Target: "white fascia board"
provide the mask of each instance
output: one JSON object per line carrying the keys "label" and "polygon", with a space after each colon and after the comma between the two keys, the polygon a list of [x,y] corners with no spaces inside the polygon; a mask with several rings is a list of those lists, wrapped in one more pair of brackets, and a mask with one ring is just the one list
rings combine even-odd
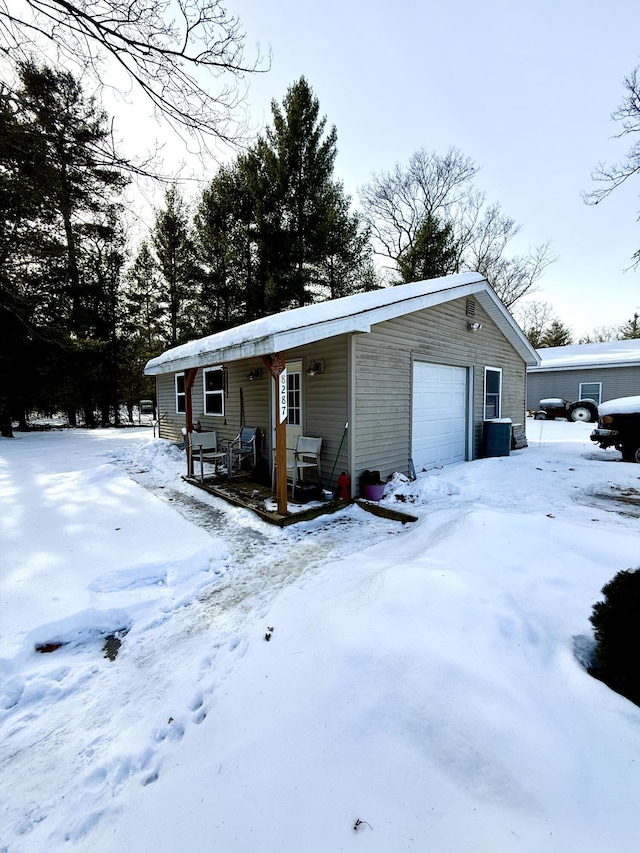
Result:
{"label": "white fascia board", "polygon": [[529,370],[533,370],[535,365],[540,365],[540,356],[503,303],[499,300],[492,288],[489,285],[476,295],[478,300],[484,309],[523,359]]}
{"label": "white fascia board", "polygon": [[545,373],[572,370],[599,370],[615,368],[640,368],[640,363],[637,361],[621,361],[619,362],[610,361],[597,364],[593,363],[575,362],[567,362],[562,365],[530,367],[527,372]]}
{"label": "white fascia board", "polygon": [[504,307],[484,277],[477,273],[476,277],[464,283],[409,297],[335,318],[327,319],[237,343],[226,347],[172,357],[168,354],[150,361],[144,370],[147,375],[154,375],[173,372],[273,354],[340,335],[352,333],[368,333],[373,325],[460,298],[474,295],[528,365],[539,363],[539,357],[509,313]]}

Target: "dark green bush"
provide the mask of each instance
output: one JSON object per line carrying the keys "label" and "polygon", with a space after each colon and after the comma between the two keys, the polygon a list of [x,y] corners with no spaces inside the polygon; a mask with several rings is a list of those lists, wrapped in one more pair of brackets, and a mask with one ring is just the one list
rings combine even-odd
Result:
{"label": "dark green bush", "polygon": [[594,628],[596,644],[595,665],[590,669],[590,673],[614,690],[640,706],[640,569],[620,571],[602,590],[605,600],[594,605],[590,620]]}

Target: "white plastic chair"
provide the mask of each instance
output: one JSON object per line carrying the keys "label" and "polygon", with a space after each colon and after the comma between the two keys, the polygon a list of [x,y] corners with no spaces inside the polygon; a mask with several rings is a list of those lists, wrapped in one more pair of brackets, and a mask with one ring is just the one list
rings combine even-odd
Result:
{"label": "white plastic chair", "polygon": [[303,479],[305,469],[315,468],[317,477],[318,484],[321,484],[321,461],[320,457],[322,445],[322,438],[317,438],[305,436],[299,436],[297,440],[296,447],[293,456],[293,470],[292,485],[294,494],[298,478]]}
{"label": "white plastic chair", "polygon": [[[320,457],[322,445],[322,438],[318,438],[305,436],[299,436],[297,440],[296,445],[291,462],[287,467],[287,478],[291,471],[292,487],[292,494],[295,495],[295,491],[298,479],[302,480],[306,469],[315,468],[318,484],[321,484],[321,461]],[[276,465],[274,459],[272,482],[272,488],[275,488],[276,472]]]}

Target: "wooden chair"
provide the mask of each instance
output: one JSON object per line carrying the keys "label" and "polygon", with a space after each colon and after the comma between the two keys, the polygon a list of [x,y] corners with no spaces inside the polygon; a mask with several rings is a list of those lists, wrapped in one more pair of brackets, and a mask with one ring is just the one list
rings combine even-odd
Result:
{"label": "wooden chair", "polygon": [[194,432],[188,433],[188,450],[190,457],[189,471],[193,474],[193,463],[196,459],[200,461],[200,483],[204,482],[204,462],[213,463],[216,474],[220,464],[227,461],[227,451],[218,448],[217,435],[215,431],[213,432]]}

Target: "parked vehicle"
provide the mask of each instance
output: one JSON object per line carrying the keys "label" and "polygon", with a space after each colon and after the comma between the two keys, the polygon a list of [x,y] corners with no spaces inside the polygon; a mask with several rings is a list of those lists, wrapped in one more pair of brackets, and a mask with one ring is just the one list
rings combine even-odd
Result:
{"label": "parked vehicle", "polygon": [[539,401],[539,408],[534,414],[535,419],[542,420],[548,419],[563,418],[575,422],[581,421],[586,422],[595,422],[598,418],[598,408],[595,402],[590,399],[583,399],[575,402],[571,402],[560,398],[547,398]]}
{"label": "parked vehicle", "polygon": [[640,462],[640,396],[634,396],[607,401],[599,406],[599,415],[598,426],[591,434],[590,438],[603,449],[614,447],[621,452],[624,461]]}

